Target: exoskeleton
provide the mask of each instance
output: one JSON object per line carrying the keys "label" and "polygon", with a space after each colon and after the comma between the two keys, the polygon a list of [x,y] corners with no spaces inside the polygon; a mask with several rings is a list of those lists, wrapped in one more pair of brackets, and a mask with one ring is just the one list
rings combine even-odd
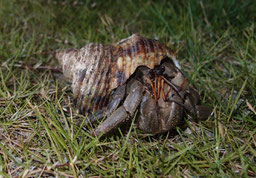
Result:
{"label": "exoskeleton", "polygon": [[139,128],[145,132],[155,134],[165,132],[177,126],[184,116],[184,109],[202,118],[207,118],[210,114],[210,108],[199,105],[199,96],[196,91],[190,88],[186,79],[181,71],[181,68],[172,50],[158,41],[141,37],[135,34],[113,45],[106,45],[91,43],[80,49],[70,49],[56,52],[56,57],[62,66],[63,72],[67,80],[72,83],[72,89],[74,96],[74,102],[77,108],[83,113],[90,113],[86,123],[94,122],[96,118],[100,119],[107,115],[106,120],[99,126],[95,130],[94,135],[105,134],[134,115],[135,112],[138,108],[139,112],[136,122]]}

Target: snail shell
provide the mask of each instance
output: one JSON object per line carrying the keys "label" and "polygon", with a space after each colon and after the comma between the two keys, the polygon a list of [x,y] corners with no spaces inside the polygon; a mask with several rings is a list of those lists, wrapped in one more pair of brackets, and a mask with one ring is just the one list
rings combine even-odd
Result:
{"label": "snail shell", "polygon": [[72,89],[74,96],[74,102],[81,112],[91,112],[102,108],[107,104],[111,91],[116,88],[125,83],[129,77],[133,74],[138,66],[145,66],[152,69],[161,63],[161,60],[167,57],[173,60],[174,64],[179,68],[180,68],[172,50],[165,45],[156,40],[144,38],[136,34],[135,34],[113,45],[107,45],[91,43],[80,49],[70,49],[56,52],[56,57],[61,65],[65,78],[72,83]]}

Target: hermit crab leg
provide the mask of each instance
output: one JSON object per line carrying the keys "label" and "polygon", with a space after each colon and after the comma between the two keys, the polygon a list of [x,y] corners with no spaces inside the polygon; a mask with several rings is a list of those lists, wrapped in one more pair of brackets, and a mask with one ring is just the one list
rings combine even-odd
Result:
{"label": "hermit crab leg", "polygon": [[124,106],[120,106],[117,110],[110,115],[106,120],[93,131],[92,132],[91,134],[95,136],[99,136],[101,134],[105,134],[109,132],[112,129],[121,123],[124,122],[128,115],[128,114],[125,109]]}
{"label": "hermit crab leg", "polygon": [[168,80],[163,76],[161,76],[161,77],[170,87],[174,89],[174,90],[177,94],[182,100],[184,103],[184,99],[180,96],[179,91],[179,90],[172,82]]}
{"label": "hermit crab leg", "polygon": [[125,99],[123,105],[121,106],[115,111],[100,125],[91,133],[95,136],[98,136],[102,134],[106,134],[107,133],[114,128],[127,120],[128,116],[131,119],[130,115],[131,117],[135,112],[137,108],[141,102],[143,95],[143,85],[139,82],[135,80],[131,85],[131,87],[130,91],[128,91],[129,94],[128,95]]}
{"label": "hermit crab leg", "polygon": [[97,121],[101,121],[106,115],[108,116],[117,108],[120,103],[124,98],[125,94],[126,85],[121,85],[123,86],[118,87],[115,91],[111,97],[113,97],[112,98],[110,102],[107,107],[107,111],[100,109],[93,113],[89,114],[85,122],[85,125],[92,124],[96,122]]}
{"label": "hermit crab leg", "polygon": [[162,77],[158,76],[157,77],[157,90],[158,90],[157,94],[157,98],[161,97],[159,96],[160,94],[161,89],[159,88],[161,88],[160,83],[161,82],[160,79]]}
{"label": "hermit crab leg", "polygon": [[157,101],[157,96],[156,89],[152,81],[150,80],[149,79],[150,83],[150,84],[152,88],[155,101]]}
{"label": "hermit crab leg", "polygon": [[178,88],[170,81],[168,80],[163,76],[160,77],[163,79],[170,87],[171,85],[171,89],[172,88],[177,92],[178,92]]}
{"label": "hermit crab leg", "polygon": [[161,94],[164,101],[166,101],[166,97],[164,93],[164,81],[161,77]]}
{"label": "hermit crab leg", "polygon": [[156,99],[158,99],[158,92],[157,83],[158,85],[157,80],[157,76],[155,76],[154,83],[154,87],[156,91]]}
{"label": "hermit crab leg", "polygon": [[153,91],[155,101],[157,101],[156,85],[155,87],[156,84],[156,80],[154,81],[154,85],[150,78],[149,77],[150,84]]}

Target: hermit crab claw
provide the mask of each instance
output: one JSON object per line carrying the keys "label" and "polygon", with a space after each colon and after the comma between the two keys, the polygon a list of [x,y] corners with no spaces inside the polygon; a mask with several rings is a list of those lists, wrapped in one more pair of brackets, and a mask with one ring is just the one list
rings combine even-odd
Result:
{"label": "hermit crab claw", "polygon": [[204,105],[199,105],[200,100],[200,96],[199,95],[194,89],[190,88],[189,89],[185,95],[187,95],[185,100],[184,107],[186,110],[195,115],[196,115],[197,118],[202,120],[206,119],[210,116],[212,112],[212,108],[208,106]]}

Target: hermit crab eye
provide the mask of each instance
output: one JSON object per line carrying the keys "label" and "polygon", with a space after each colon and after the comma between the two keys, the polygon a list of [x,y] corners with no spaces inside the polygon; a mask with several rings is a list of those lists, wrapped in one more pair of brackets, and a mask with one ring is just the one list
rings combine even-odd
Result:
{"label": "hermit crab eye", "polygon": [[163,66],[158,66],[160,67],[156,67],[155,70],[156,75],[162,75],[165,70],[165,67]]}
{"label": "hermit crab eye", "polygon": [[165,70],[165,66],[161,65],[160,68],[161,72],[163,73]]}
{"label": "hermit crab eye", "polygon": [[151,80],[154,80],[155,78],[155,73],[153,69],[150,69],[148,75]]}

